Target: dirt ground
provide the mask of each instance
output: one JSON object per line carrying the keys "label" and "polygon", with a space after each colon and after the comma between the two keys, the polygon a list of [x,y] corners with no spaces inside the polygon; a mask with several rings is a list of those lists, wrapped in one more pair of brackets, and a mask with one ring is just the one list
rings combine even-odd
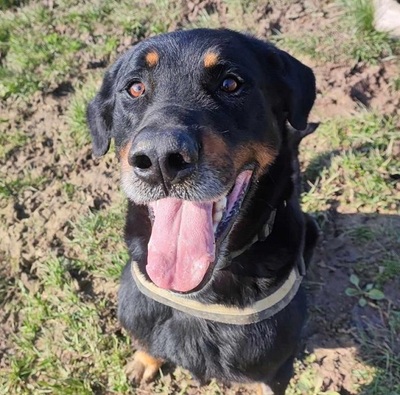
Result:
{"label": "dirt ground", "polygon": [[[4,195],[0,200],[0,263],[2,282],[0,293],[4,303],[10,302],[18,293],[12,285],[18,278],[30,292],[38,291],[40,274],[37,268],[51,256],[78,260],[81,255],[79,244],[74,243],[73,223],[90,212],[108,210],[111,204],[124,204],[119,189],[118,164],[113,154],[99,160],[93,160],[89,143],[79,149],[64,137],[68,132],[67,116],[77,78],[43,92],[38,91],[28,103],[16,100],[6,100],[0,103],[0,118],[8,120],[2,123],[3,133],[11,133],[15,130],[23,130],[27,142],[10,150],[0,161],[2,176],[9,180],[21,180],[16,193],[13,186],[3,186]],[[321,237],[313,264],[306,282],[310,303],[310,317],[304,340],[304,355],[300,356],[297,368],[298,380],[308,365],[314,371],[311,380],[318,380],[319,389],[315,394],[337,391],[341,395],[379,393],[369,389],[375,385],[368,374],[353,374],[365,370],[365,365],[374,369],[364,345],[379,339],[388,328],[388,317],[371,301],[364,309],[344,293],[349,286],[349,277],[355,267],[360,268],[368,281],[368,267],[372,267],[384,250],[399,254],[400,219],[398,206],[374,210],[359,210],[339,197],[314,214],[322,228]],[[343,59],[339,48],[340,35],[339,31],[331,47],[332,57],[323,61],[304,55],[297,56],[313,68],[317,79],[318,97],[310,121],[322,122],[331,117],[349,117],[368,108],[394,118],[400,128],[400,91],[392,90],[392,83],[399,75],[398,60],[388,58],[373,64]],[[274,28],[285,34],[318,34],[343,13],[330,2],[306,0],[259,7],[253,14],[258,36],[269,38]],[[78,289],[90,288],[90,296],[110,300],[105,320],[108,331],[120,331],[115,319],[117,281],[98,279],[89,273],[72,272],[71,276],[76,279]],[[9,367],[10,356],[14,355],[13,339],[23,318],[3,308],[0,312],[0,370]],[[228,24],[224,3],[217,1],[194,1],[188,2],[183,21],[194,21],[200,13],[207,9],[218,15],[220,24]],[[169,386],[171,394],[182,390],[182,381],[186,382],[186,394],[203,393],[184,371],[178,370],[165,373],[160,382]],[[392,310],[400,309],[400,287],[399,276],[385,282],[383,291]],[[367,245],[350,236],[346,230],[361,226],[376,229],[384,235],[378,239],[372,238]],[[329,141],[317,143],[327,145],[322,149],[311,136],[305,143],[301,153],[314,150],[322,154],[330,149]],[[81,54],[82,74],[86,76],[93,71],[89,66],[100,59],[87,59]],[[251,389],[235,386],[229,388],[221,387],[225,393],[253,393]],[[137,390],[138,394],[155,393],[158,384],[143,385]],[[312,164],[308,155],[302,153],[302,166],[306,176]],[[393,338],[390,349],[400,354],[400,342]],[[399,140],[391,146],[396,158],[400,159]],[[131,44],[128,39],[117,48],[119,53]],[[398,181],[392,193],[399,195],[400,185]],[[73,185],[73,199],[69,199],[69,185]],[[95,67],[101,71],[108,66],[107,62]],[[385,238],[383,230],[390,228],[392,233]],[[214,393],[210,386],[207,393]],[[305,187],[310,188],[305,178]]]}

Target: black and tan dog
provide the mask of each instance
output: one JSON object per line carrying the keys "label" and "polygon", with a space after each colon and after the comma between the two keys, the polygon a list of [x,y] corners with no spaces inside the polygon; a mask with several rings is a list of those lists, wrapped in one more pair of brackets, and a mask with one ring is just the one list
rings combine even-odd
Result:
{"label": "black and tan dog", "polygon": [[138,381],[151,379],[165,360],[186,368],[202,383],[214,378],[227,382],[259,382],[263,388],[270,387],[275,394],[284,394],[291,375],[306,311],[305,296],[299,285],[317,238],[317,230],[313,221],[302,213],[299,203],[298,145],[302,137],[311,131],[307,119],[315,98],[315,81],[312,71],[294,58],[272,45],[233,31],[200,29],[166,34],[143,41],[122,55],[106,74],[100,91],[88,107],[88,116],[95,156],[105,155],[114,137],[122,171],[122,186],[129,199],[126,227],[126,240],[131,258],[123,273],[119,297],[118,318],[140,346],[131,366],[131,373]]}

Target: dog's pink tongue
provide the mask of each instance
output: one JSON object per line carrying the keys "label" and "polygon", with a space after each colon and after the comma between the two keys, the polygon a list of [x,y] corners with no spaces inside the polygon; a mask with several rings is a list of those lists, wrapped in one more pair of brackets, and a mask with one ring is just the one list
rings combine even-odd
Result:
{"label": "dog's pink tongue", "polygon": [[215,245],[212,218],[212,211],[213,203],[202,203],[167,198],[149,204],[154,212],[154,221],[151,235],[148,246],[148,259],[146,269],[151,280],[158,286],[162,288],[182,292],[186,292],[192,290],[198,286],[205,276],[208,268],[215,258]]}

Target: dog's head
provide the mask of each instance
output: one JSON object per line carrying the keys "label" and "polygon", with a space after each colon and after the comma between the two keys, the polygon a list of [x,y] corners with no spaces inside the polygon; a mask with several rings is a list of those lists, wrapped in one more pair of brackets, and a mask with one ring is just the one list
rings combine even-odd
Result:
{"label": "dog's head", "polygon": [[201,287],[218,258],[219,247],[239,220],[238,214],[257,188],[258,179],[266,173],[279,153],[283,142],[282,133],[288,121],[295,130],[306,129],[308,115],[315,99],[315,80],[311,70],[289,55],[271,45],[233,31],[200,29],[166,34],[143,41],[121,56],[106,74],[101,89],[88,108],[88,119],[93,141],[94,154],[100,156],[106,153],[113,137],[121,164],[123,189],[134,204],[147,205],[153,228],[149,239],[146,271],[152,281],[160,287],[181,292],[191,292]]}

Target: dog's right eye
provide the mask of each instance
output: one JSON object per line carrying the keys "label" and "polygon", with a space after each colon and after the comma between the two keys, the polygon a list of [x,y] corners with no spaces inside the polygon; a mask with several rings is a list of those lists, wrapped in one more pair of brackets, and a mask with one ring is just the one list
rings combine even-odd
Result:
{"label": "dog's right eye", "polygon": [[140,82],[137,81],[130,85],[127,90],[130,96],[134,98],[140,97],[140,96],[144,94],[145,90],[145,86],[144,83]]}

